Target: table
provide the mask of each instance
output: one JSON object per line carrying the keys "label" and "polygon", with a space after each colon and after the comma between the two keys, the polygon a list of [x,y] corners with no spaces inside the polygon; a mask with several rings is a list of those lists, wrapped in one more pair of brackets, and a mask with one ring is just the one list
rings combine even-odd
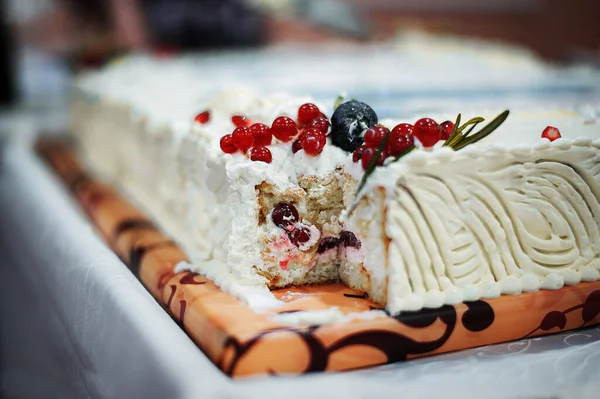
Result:
{"label": "table", "polygon": [[221,373],[201,352],[103,242],[58,180],[31,149],[32,115],[21,114],[23,124],[0,124],[12,134],[4,137],[0,160],[0,318],[0,354],[1,396],[5,398],[222,398],[305,398],[309,397],[346,398],[452,397],[469,398],[596,398],[600,383],[600,327],[486,347],[364,370],[333,374],[316,374],[297,377],[264,377],[233,381]]}

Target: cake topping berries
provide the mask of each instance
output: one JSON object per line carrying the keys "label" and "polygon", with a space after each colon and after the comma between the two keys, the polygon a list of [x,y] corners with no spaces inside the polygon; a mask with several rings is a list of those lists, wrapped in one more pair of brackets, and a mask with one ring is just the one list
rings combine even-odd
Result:
{"label": "cake topping berries", "polygon": [[365,131],[378,123],[378,119],[377,115],[373,109],[365,103],[354,100],[340,104],[335,110],[331,118],[331,127],[332,143],[345,151],[351,152],[363,144]]}
{"label": "cake topping berries", "polygon": [[195,119],[194,117],[194,122],[202,124],[207,124],[210,119],[210,112],[207,110],[206,110],[196,115]]}
{"label": "cake topping berries", "polygon": [[292,140],[298,133],[298,129],[296,123],[291,118],[284,116],[280,116],[273,121],[271,128],[272,134],[279,140],[283,142],[288,142]]}
{"label": "cake topping berries", "polygon": [[310,123],[321,115],[319,108],[315,104],[309,103],[305,103],[299,107],[297,119],[299,126],[303,127]]}
{"label": "cake topping berries", "polygon": [[294,153],[294,154],[301,150],[302,150],[302,144],[300,139],[301,138],[297,139],[292,143],[292,153]]}
{"label": "cake topping berries", "polygon": [[321,153],[326,143],[326,135],[319,130],[315,128],[309,128],[304,131],[300,138],[300,143],[302,148],[307,155],[315,156]]}
{"label": "cake topping berries", "polygon": [[440,139],[443,140],[447,140],[453,132],[455,124],[450,121],[446,121],[440,124],[441,130],[441,135]]}
{"label": "cake topping berries", "polygon": [[220,141],[220,146],[221,150],[225,153],[232,154],[238,151],[238,148],[235,146],[233,136],[230,134],[226,134],[228,135],[223,136]]}
{"label": "cake topping berries", "polygon": [[271,129],[263,123],[255,123],[249,127],[249,130],[252,134],[254,141],[254,145],[259,146],[267,146],[271,144],[272,140],[272,136]]}
{"label": "cake topping berries", "polygon": [[246,127],[238,127],[232,132],[233,141],[234,145],[242,152],[246,152],[253,146],[254,142],[254,138],[251,131]]}
{"label": "cake topping berries", "polygon": [[267,163],[271,163],[272,161],[272,155],[270,150],[265,146],[255,146],[257,147],[252,147],[249,152],[250,159],[253,161],[259,161]]}
{"label": "cake topping berries", "polygon": [[415,122],[414,126],[413,135],[417,138],[424,148],[433,147],[441,138],[441,127],[437,123],[437,122],[430,118],[423,118]]}
{"label": "cake topping berries", "polygon": [[543,131],[541,137],[553,141],[561,137],[560,130],[555,127],[551,126],[547,126]]}
{"label": "cake topping berries", "polygon": [[[296,121],[286,116],[279,116],[272,123],[270,127],[262,123],[253,123],[243,115],[234,115],[230,118],[236,127],[232,133],[223,137],[220,144],[223,152],[231,154],[238,152],[244,153],[252,160],[259,160],[268,163],[272,162],[272,153],[267,147],[272,144],[273,136],[281,143],[292,142],[291,149],[294,154],[303,149],[308,156],[317,156],[322,152],[327,142],[327,135],[330,129],[330,122],[317,106],[311,103],[306,103],[299,107]],[[259,147],[265,147],[260,149],[254,150]]]}
{"label": "cake topping berries", "polygon": [[323,134],[327,135],[329,131],[330,125],[330,123],[328,119],[323,114],[319,114],[322,115],[318,117],[309,122],[306,126],[306,127],[311,128],[315,128],[322,132]]}
{"label": "cake topping berries", "polygon": [[252,121],[249,119],[244,115],[233,115],[231,118],[233,124],[237,127],[248,127],[252,125]]}

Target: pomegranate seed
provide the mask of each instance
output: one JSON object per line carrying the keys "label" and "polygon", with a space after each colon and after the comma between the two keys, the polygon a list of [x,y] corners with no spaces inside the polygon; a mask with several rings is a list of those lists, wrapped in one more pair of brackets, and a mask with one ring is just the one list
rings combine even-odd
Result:
{"label": "pomegranate seed", "polygon": [[231,118],[232,123],[237,127],[248,127],[253,123],[244,115],[233,115]]}
{"label": "pomegranate seed", "polygon": [[389,140],[387,144],[387,148],[391,156],[397,156],[405,150],[410,146],[414,144],[414,137],[412,134],[400,133],[396,133],[391,135]]}
{"label": "pomegranate seed", "polygon": [[339,240],[341,244],[345,247],[353,247],[357,249],[360,249],[361,245],[361,243],[357,238],[354,233],[348,231],[344,231],[340,234],[340,238]]}
{"label": "pomegranate seed", "polygon": [[298,129],[295,122],[291,118],[284,116],[282,116],[275,119],[272,124],[271,129],[272,134],[279,140],[283,142],[287,142],[289,141],[298,134]]}
{"label": "pomegranate seed", "polygon": [[249,152],[251,161],[259,161],[267,163],[271,163],[272,161],[272,156],[271,152],[267,147],[263,146],[259,146],[255,147],[252,147]]}
{"label": "pomegranate seed", "polygon": [[307,103],[300,106],[298,111],[298,115],[297,119],[300,126],[303,126],[320,116],[321,112],[317,106],[311,103]]}
{"label": "pomegranate seed", "polygon": [[455,125],[452,121],[446,121],[441,124],[440,123],[441,131],[441,137],[440,135],[441,140],[447,140],[450,136],[451,135]]}
{"label": "pomegranate seed", "polygon": [[234,130],[232,134],[233,140],[234,145],[241,151],[245,153],[249,149],[253,146],[254,142],[253,135],[247,127],[239,127]]}
{"label": "pomegranate seed", "polygon": [[354,163],[357,163],[362,157],[364,151],[367,147],[363,145],[363,146],[358,147],[353,153],[353,157],[352,158]]}
{"label": "pomegranate seed", "polygon": [[429,118],[422,118],[415,123],[413,133],[425,148],[432,147],[440,140],[441,134],[441,129],[437,123],[433,119]]}
{"label": "pomegranate seed", "polygon": [[326,134],[329,132],[330,124],[330,123],[326,117],[320,116],[308,123],[307,127],[312,128],[316,128],[322,132],[322,133]]}
{"label": "pomegranate seed", "polygon": [[322,132],[315,128],[311,128],[305,130],[300,139],[302,147],[307,155],[315,156],[321,153],[326,143],[326,136]]}
{"label": "pomegranate seed", "polygon": [[300,139],[297,139],[293,142],[292,147],[292,151],[294,154],[296,153],[302,149],[302,144]]}
{"label": "pomegranate seed", "polygon": [[310,230],[306,227],[302,226],[298,226],[297,228],[288,233],[291,242],[295,244],[297,246],[299,246],[309,241],[311,237]]}
{"label": "pomegranate seed", "polygon": [[254,139],[254,146],[267,146],[271,144],[272,140],[272,136],[271,129],[266,125],[262,123],[255,123],[249,127],[250,132],[251,132]]}
{"label": "pomegranate seed", "polygon": [[293,230],[295,225],[299,220],[299,214],[295,206],[291,204],[287,203],[277,203],[271,212],[271,217],[275,225],[283,229],[288,230]]}
{"label": "pomegranate seed", "polygon": [[364,139],[364,143],[369,147],[377,147],[383,139],[384,137],[390,130],[385,127],[380,125],[376,125],[365,132]]}
{"label": "pomegranate seed", "polygon": [[194,122],[202,124],[206,124],[210,119],[210,112],[207,110],[200,113],[194,118]]}
{"label": "pomegranate seed", "polygon": [[559,138],[561,138],[561,135],[559,129],[555,127],[551,126],[547,126],[543,131],[541,137],[553,141]]}
{"label": "pomegranate seed", "polygon": [[234,144],[234,140],[232,135],[230,134],[226,134],[228,135],[223,136],[220,141],[220,146],[221,150],[225,153],[232,154],[238,151],[237,147]]}

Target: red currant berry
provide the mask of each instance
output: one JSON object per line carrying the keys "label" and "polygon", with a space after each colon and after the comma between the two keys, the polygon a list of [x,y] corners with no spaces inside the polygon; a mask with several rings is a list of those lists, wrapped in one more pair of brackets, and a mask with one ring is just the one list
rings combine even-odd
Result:
{"label": "red currant berry", "polygon": [[452,121],[446,121],[440,124],[441,130],[441,140],[447,140],[450,136],[451,135],[455,125]]}
{"label": "red currant berry", "polygon": [[299,246],[309,241],[311,237],[310,230],[306,227],[302,226],[298,226],[297,228],[288,233],[291,242],[297,246]]}
{"label": "red currant berry", "polygon": [[294,229],[294,225],[299,221],[299,214],[295,206],[291,204],[287,203],[279,203],[274,206],[271,215],[271,217],[275,225],[281,228],[289,231]]}
{"label": "red currant berry", "polygon": [[[376,152],[376,148],[366,147],[363,151],[360,158],[362,165],[363,169],[366,170],[368,166]],[[384,149],[380,154],[378,159],[376,163],[377,166],[383,166],[384,162],[388,157],[388,153]]]}
{"label": "red currant berry", "polygon": [[353,153],[353,154],[352,158],[354,163],[357,163],[362,157],[362,155],[364,151],[367,147],[363,145],[363,146],[358,147]]}
{"label": "red currant berry", "polygon": [[551,126],[547,126],[543,131],[541,137],[553,141],[561,137],[560,130],[555,127]]}
{"label": "red currant berry", "polygon": [[271,152],[267,147],[263,146],[258,146],[256,147],[252,147],[249,152],[250,158],[253,161],[259,161],[267,163],[271,163],[272,161],[272,156]]}
{"label": "red currant berry", "polygon": [[303,126],[307,124],[314,119],[320,116],[320,112],[319,108],[315,105],[311,103],[306,103],[299,107],[297,120],[299,125]]}
{"label": "red currant berry", "polygon": [[226,134],[228,135],[223,136],[220,141],[220,146],[221,150],[225,153],[232,154],[238,151],[237,147],[234,144],[234,140],[232,135],[230,134]]}
{"label": "red currant berry", "polygon": [[360,159],[362,164],[363,170],[366,170],[376,150],[375,149],[370,147],[366,147],[363,151]]}
{"label": "red currant berry", "polygon": [[271,129],[263,123],[255,123],[249,127],[250,132],[251,132],[254,139],[254,146],[267,146],[271,144],[272,140],[272,136]]}
{"label": "red currant berry", "polygon": [[396,156],[403,152],[409,147],[414,144],[414,137],[412,134],[400,133],[396,133],[391,135],[387,146],[388,151],[391,156]]}
{"label": "red currant berry", "polygon": [[315,128],[305,129],[305,131],[300,138],[302,147],[307,155],[315,156],[321,153],[326,143],[326,136],[321,132]]}
{"label": "red currant berry", "polygon": [[292,151],[294,154],[301,150],[302,148],[302,144],[300,138],[294,141],[292,145]]}
{"label": "red currant berry", "polygon": [[232,123],[237,127],[249,127],[252,123],[253,122],[244,115],[233,115],[231,118]]}
{"label": "red currant berry", "polygon": [[284,116],[282,116],[275,119],[272,124],[271,129],[272,134],[279,140],[283,142],[287,142],[289,141],[298,134],[298,129],[295,122],[291,118]]}
{"label": "red currant berry", "polygon": [[401,135],[407,134],[412,135],[414,130],[414,128],[411,124],[405,123],[401,123],[397,125],[392,129],[391,138],[395,135]]}
{"label": "red currant berry", "polygon": [[232,134],[233,140],[234,145],[241,151],[245,153],[249,149],[254,145],[254,139],[252,134],[247,127],[239,127],[234,130]]}
{"label": "red currant berry", "polygon": [[326,117],[319,116],[308,123],[307,127],[312,128],[316,128],[322,132],[322,133],[327,134],[329,130],[330,126],[330,123]]}
{"label": "red currant berry", "polygon": [[210,112],[207,110],[200,113],[194,118],[194,122],[201,124],[206,124],[210,119]]}
{"label": "red currant berry", "polygon": [[364,142],[366,146],[371,147],[377,147],[383,139],[384,137],[389,131],[386,127],[380,125],[376,125],[365,132],[364,138]]}
{"label": "red currant berry", "polygon": [[429,118],[422,118],[415,123],[413,133],[415,137],[419,140],[423,147],[427,148],[432,147],[440,140],[441,134],[441,129],[437,123],[433,119]]}

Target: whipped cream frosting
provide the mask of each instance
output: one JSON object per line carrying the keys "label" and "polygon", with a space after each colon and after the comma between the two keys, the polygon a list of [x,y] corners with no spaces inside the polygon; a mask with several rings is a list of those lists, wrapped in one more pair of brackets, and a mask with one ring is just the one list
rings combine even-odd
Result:
{"label": "whipped cream frosting", "polygon": [[[80,77],[75,86],[73,121],[74,131],[91,166],[99,173],[134,192],[133,196],[180,242],[194,263],[177,267],[204,273],[223,289],[259,310],[280,306],[253,267],[262,262],[256,237],[272,236],[280,232],[271,221],[259,227],[256,185],[267,182],[282,191],[297,187],[299,175],[326,177],[341,164],[350,178],[345,194],[346,202],[352,201],[357,180],[362,177],[362,167],[352,163],[349,155],[328,142],[321,156],[309,157],[302,151],[292,155],[288,144],[275,143],[269,147],[274,157],[271,164],[251,161],[241,154],[222,154],[218,140],[234,129],[230,116],[240,112],[256,122],[270,123],[280,114],[295,118],[299,105],[311,101],[331,116],[333,101],[340,87],[352,94],[359,91],[369,95],[401,92],[410,94],[420,90],[476,90],[499,87],[517,89],[523,86],[594,81],[597,71],[575,69],[567,71],[543,64],[526,51],[507,54],[504,47],[492,47],[481,53],[481,44],[472,43],[477,52],[465,48],[457,53],[457,42],[436,42],[439,50],[432,54],[429,39],[421,36],[381,47],[368,48],[358,59],[353,48],[335,53],[314,51],[311,59],[288,50],[270,49],[260,52],[177,57],[161,61],[139,54]],[[390,210],[383,215],[377,206],[361,208],[344,220],[352,230],[360,218],[378,221],[362,239],[362,249],[347,248],[342,257],[351,263],[364,261],[371,274],[369,293],[375,298],[381,292],[393,312],[544,288],[555,289],[563,285],[598,279],[597,184],[598,168],[598,103],[588,104],[588,108],[533,106],[529,102],[511,115],[502,127],[484,141],[455,153],[447,149],[413,152],[399,163],[376,171],[361,193],[373,203],[381,200]],[[313,321],[342,320],[341,312],[332,309],[323,313],[300,312],[280,317],[282,322],[299,323]],[[556,125],[566,138],[550,144],[538,138],[546,125]],[[440,121],[457,117],[450,103],[447,114],[415,114],[408,123],[426,115]],[[462,107],[463,118],[478,115],[490,119],[503,109],[472,112]],[[193,124],[194,115],[206,109],[211,111],[209,124]],[[390,128],[407,120],[383,119],[382,123]],[[390,244],[387,250],[381,234],[381,225]],[[315,93],[314,97],[297,95],[298,91]],[[551,162],[541,162],[541,155],[550,157]],[[319,236],[311,225],[313,241]],[[440,64],[448,74],[438,74]]]}

